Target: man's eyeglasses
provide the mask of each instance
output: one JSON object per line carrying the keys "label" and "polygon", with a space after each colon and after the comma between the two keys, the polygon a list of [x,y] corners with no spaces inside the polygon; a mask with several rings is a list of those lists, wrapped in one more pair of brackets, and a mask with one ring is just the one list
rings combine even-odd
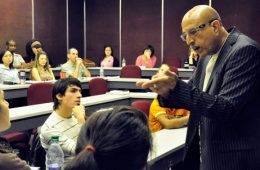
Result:
{"label": "man's eyeglasses", "polygon": [[213,19],[208,22],[209,23],[198,25],[200,26],[191,29],[186,32],[182,33],[180,36],[180,37],[182,40],[182,41],[186,42],[187,35],[191,36],[195,36],[196,33],[202,30],[206,27],[210,25],[213,21],[217,20],[218,19]]}

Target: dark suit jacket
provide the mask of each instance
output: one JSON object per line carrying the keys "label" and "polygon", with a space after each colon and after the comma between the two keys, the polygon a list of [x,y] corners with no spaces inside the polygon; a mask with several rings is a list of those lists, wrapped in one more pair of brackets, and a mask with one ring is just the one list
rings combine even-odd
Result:
{"label": "dark suit jacket", "polygon": [[220,52],[207,86],[206,92],[202,91],[206,67],[209,60],[210,56],[201,58],[198,64],[197,70],[188,84],[184,83],[183,81],[179,80],[174,90],[170,91],[170,95],[168,99],[162,99],[159,95],[159,100],[162,105],[168,107],[173,106],[179,108],[184,108],[191,111],[186,141],[186,145],[184,149],[184,155],[187,155],[188,150],[194,150],[194,148],[190,148],[193,144],[198,128],[200,128],[201,156],[202,160],[201,167],[202,170],[260,170],[260,46],[254,41],[240,32],[236,28],[232,28],[226,41]]}

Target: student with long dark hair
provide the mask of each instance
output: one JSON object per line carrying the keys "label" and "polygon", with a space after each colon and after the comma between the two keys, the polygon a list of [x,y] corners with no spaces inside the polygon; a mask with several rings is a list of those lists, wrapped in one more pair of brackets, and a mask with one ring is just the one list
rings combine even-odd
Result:
{"label": "student with long dark hair", "polygon": [[113,48],[111,46],[107,45],[105,46],[104,47],[104,57],[101,62],[101,64],[100,62],[101,67],[117,67],[119,66],[119,62],[117,58],[115,56],[114,58],[113,52]]}
{"label": "student with long dark hair", "polygon": [[1,77],[2,81],[6,83],[8,82],[15,83],[19,83],[19,78],[17,69],[14,69],[13,64],[13,57],[12,53],[8,50],[2,50],[4,51],[0,51],[0,67]]}
{"label": "student with long dark hair", "polygon": [[119,106],[100,110],[91,115],[87,121],[82,127],[78,139],[76,147],[76,156],[65,168],[65,170],[79,170],[83,169],[90,170],[141,170],[145,168],[149,151],[150,151],[152,143],[151,135],[148,126],[148,122],[144,113],[132,107],[126,106]]}

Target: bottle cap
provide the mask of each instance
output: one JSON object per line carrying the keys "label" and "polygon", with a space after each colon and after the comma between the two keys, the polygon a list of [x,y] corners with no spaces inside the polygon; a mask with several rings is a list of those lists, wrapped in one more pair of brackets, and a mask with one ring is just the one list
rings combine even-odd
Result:
{"label": "bottle cap", "polygon": [[56,142],[60,141],[59,140],[59,136],[52,136],[51,139],[51,141]]}

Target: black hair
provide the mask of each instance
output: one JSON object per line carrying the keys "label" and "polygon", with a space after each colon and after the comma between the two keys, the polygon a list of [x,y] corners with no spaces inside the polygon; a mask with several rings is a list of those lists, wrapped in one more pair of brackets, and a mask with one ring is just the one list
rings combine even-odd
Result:
{"label": "black hair", "polygon": [[27,41],[26,48],[26,53],[28,60],[31,60],[27,62],[34,61],[36,57],[35,54],[34,54],[32,49],[31,44],[37,41],[40,42],[42,49],[43,47],[43,46],[42,42],[37,39],[34,39],[32,40],[28,42]]}
{"label": "black hair", "polygon": [[66,91],[68,87],[68,86],[73,85],[74,85],[80,88],[81,89],[82,89],[81,84],[79,80],[75,78],[64,78],[66,79],[61,79],[55,82],[55,83],[52,90],[52,98],[54,103],[53,108],[55,111],[59,106],[60,104],[57,98],[56,97],[57,94],[59,94],[63,96],[64,96]]}
{"label": "black hair", "polygon": [[11,40],[6,41],[6,46],[9,46],[10,42],[12,41],[16,43],[13,39],[9,39]]}
{"label": "black hair", "polygon": [[[3,58],[6,52],[9,52],[13,55],[11,51],[7,50],[4,50],[0,51],[0,63],[3,64]],[[13,69],[13,65],[14,57],[13,59],[9,66],[10,69]]]}
{"label": "black hair", "polygon": [[104,59],[106,57],[105,50],[108,46],[111,50],[111,55],[113,58],[114,59],[113,63],[113,67],[119,67],[119,62],[117,58],[117,57],[114,56],[113,52],[113,48],[109,45],[105,45],[104,48]]}
{"label": "black hair", "polygon": [[108,46],[111,50],[111,56],[113,56],[113,48],[109,45],[105,45],[104,48],[104,54],[106,57],[105,50]]}
{"label": "black hair", "polygon": [[152,58],[155,52],[155,50],[153,46],[152,45],[148,45],[144,48],[143,52],[143,54],[145,50],[151,50],[151,56]]}
{"label": "black hair", "polygon": [[[146,166],[148,154],[152,147],[152,139],[148,124],[148,120],[144,113],[139,110],[129,106],[117,106],[97,111],[91,115],[82,127],[77,141],[76,150],[76,157],[67,164],[64,170],[79,170],[83,169],[100,170],[140,170]],[[95,150],[84,149],[88,145],[93,147]]]}

